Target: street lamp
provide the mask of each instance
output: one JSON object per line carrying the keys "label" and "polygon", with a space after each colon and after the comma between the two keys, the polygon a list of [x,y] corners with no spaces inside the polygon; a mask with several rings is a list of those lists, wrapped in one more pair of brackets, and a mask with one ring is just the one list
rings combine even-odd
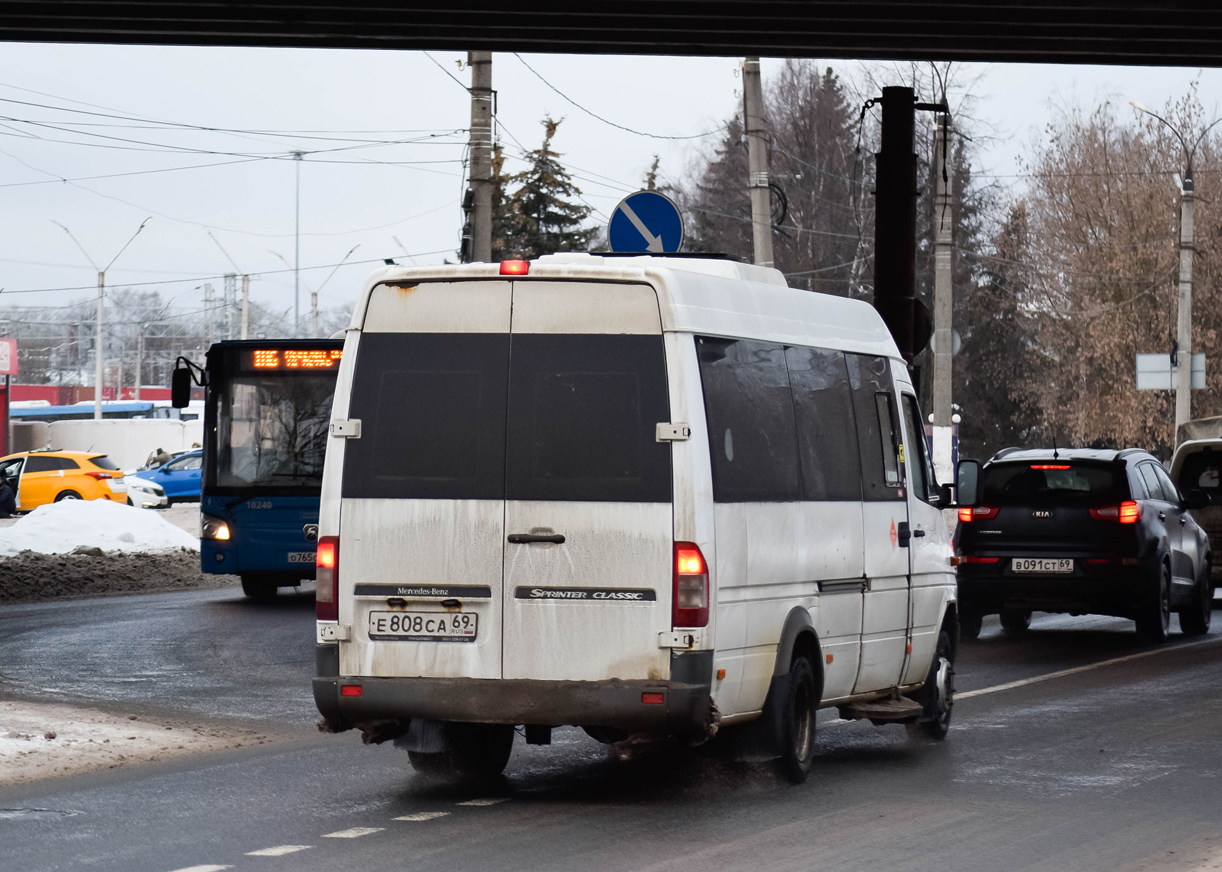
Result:
{"label": "street lamp", "polygon": [[105,274],[147,224],[151,217],[145,219],[127,242],[104,268],[99,268],[81,244],[66,226],[59,222],[52,221],[65,231],[89,261],[97,272],[98,289],[96,323],[95,383],[94,420],[102,420],[103,342],[104,302]]}
{"label": "street lamp", "polygon": [[1181,132],[1168,121],[1138,102],[1129,101],[1135,109],[1158,120],[1176,136],[1184,152],[1186,163],[1180,202],[1179,281],[1177,323],[1177,338],[1171,363],[1175,366],[1175,417],[1176,431],[1191,418],[1192,332],[1192,258],[1194,250],[1193,225],[1194,202],[1193,159],[1198,147],[1212,128],[1222,121],[1222,116],[1209,124],[1190,147]]}

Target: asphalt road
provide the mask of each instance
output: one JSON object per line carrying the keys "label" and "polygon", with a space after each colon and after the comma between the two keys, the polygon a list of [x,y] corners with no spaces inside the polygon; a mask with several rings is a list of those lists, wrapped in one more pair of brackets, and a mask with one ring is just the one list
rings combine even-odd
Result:
{"label": "asphalt road", "polygon": [[745,764],[665,746],[623,764],[577,730],[556,731],[552,747],[517,745],[504,779],[479,789],[437,783],[412,774],[405,755],[389,746],[362,746],[357,734],[318,735],[308,681],[312,668],[312,610],[308,595],[259,606],[223,591],[14,606],[0,614],[0,695],[252,724],[278,735],[273,744],[0,789],[0,870],[319,870],[753,870],[1191,870],[1222,860],[1222,632],[1153,649],[1138,642],[1128,621],[1044,616],[1026,636],[1004,636],[990,623],[979,642],[965,644],[956,670],[960,694],[949,739],[936,745],[912,742],[901,728],[839,723],[829,711],[821,717],[816,770],[807,785],[790,786],[766,764]]}

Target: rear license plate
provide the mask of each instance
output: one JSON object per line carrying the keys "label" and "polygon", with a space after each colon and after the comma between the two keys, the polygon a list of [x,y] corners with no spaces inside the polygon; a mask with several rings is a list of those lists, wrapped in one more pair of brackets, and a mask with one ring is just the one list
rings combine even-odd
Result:
{"label": "rear license plate", "polygon": [[316,559],[315,552],[298,552],[287,554],[289,564],[314,564]]}
{"label": "rear license plate", "polygon": [[472,613],[403,612],[374,611],[369,613],[369,639],[376,640],[458,642],[474,642],[477,634],[478,616]]}
{"label": "rear license plate", "polygon": [[1074,571],[1073,559],[1013,558],[1011,564],[1011,568],[1014,573],[1068,574]]}

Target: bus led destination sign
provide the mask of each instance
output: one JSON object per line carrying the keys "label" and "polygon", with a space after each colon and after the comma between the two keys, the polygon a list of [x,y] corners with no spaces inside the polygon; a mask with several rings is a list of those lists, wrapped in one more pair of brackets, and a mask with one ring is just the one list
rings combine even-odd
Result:
{"label": "bus led destination sign", "polygon": [[303,370],[326,369],[334,367],[342,358],[342,349],[257,349],[252,352],[252,365],[255,370]]}

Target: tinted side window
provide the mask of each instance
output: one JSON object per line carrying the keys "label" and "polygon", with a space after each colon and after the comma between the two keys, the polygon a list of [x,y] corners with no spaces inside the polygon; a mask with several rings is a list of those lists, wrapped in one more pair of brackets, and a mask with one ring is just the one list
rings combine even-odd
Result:
{"label": "tinted side window", "polygon": [[856,415],[858,444],[861,462],[863,499],[870,501],[902,499],[904,495],[899,471],[897,429],[889,364],[887,358],[853,354],[845,354]]}
{"label": "tinted side window", "polygon": [[852,398],[844,356],[841,352],[790,346],[785,351],[793,397],[804,500],[861,500],[861,476]]}
{"label": "tinted side window", "polygon": [[905,394],[902,399],[906,435],[904,442],[905,449],[914,477],[910,484],[914,496],[926,502],[931,502],[933,477],[932,469],[929,458],[924,430],[916,400],[913,396]]}
{"label": "tinted side window", "polygon": [[1150,462],[1139,464],[1138,469],[1141,474],[1151,499],[1164,501],[1168,501],[1167,497],[1163,492],[1155,470],[1155,465]]}
{"label": "tinted side window", "polygon": [[362,420],[362,436],[346,443],[342,493],[346,498],[501,499],[504,495],[505,425],[509,354],[509,334],[366,334],[361,337],[350,404],[350,418]]}
{"label": "tinted side window", "polygon": [[590,335],[514,334],[512,341],[508,420],[508,447],[505,466],[507,499],[524,500],[666,502],[671,499],[670,445],[656,441],[656,424],[670,421],[663,339],[661,335]]}
{"label": "tinted side window", "polygon": [[1181,502],[1181,496],[1166,470],[1161,465],[1155,464],[1151,464],[1162,488],[1166,500],[1177,505]]}
{"label": "tinted side window", "polygon": [[59,469],[58,458],[34,455],[30,455],[27,460],[25,468],[25,474],[51,471],[55,471]]}
{"label": "tinted side window", "polygon": [[697,337],[697,341],[712,460],[714,500],[718,502],[793,501],[800,500],[800,477],[795,419],[784,348],[780,345],[755,341]]}

